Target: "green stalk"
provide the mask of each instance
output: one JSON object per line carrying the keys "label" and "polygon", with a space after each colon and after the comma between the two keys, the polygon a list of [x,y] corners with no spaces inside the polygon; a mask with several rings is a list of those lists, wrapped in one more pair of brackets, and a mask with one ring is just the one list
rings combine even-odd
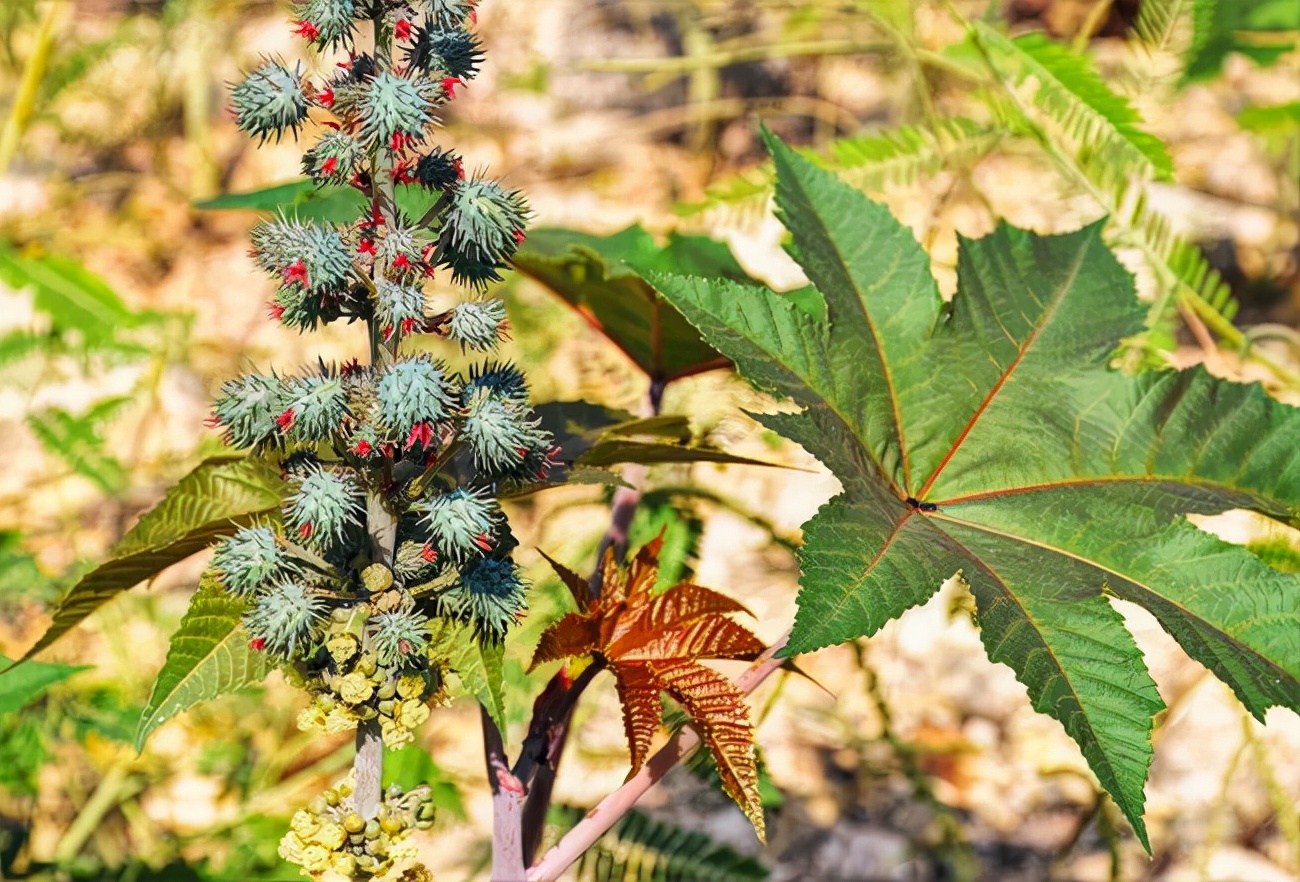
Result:
{"label": "green stalk", "polygon": [[5,174],[16,154],[22,137],[29,125],[34,114],[39,88],[50,60],[54,43],[55,26],[61,14],[64,3],[59,0],[48,5],[39,25],[33,50],[25,65],[17,94],[9,115],[0,134],[0,175]]}

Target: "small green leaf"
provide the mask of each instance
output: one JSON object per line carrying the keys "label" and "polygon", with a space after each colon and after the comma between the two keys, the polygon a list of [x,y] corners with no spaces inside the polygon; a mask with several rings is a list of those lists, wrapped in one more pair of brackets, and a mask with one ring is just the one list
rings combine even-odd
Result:
{"label": "small green leaf", "polygon": [[142,581],[208,546],[211,542],[262,515],[276,510],[281,502],[282,483],[275,467],[257,458],[221,457],[207,460],[169,490],[155,508],[146,513],[113,550],[110,558],[82,578],[57,605],[50,628],[23,658],[27,659],[44,649],[108,601]]}
{"label": "small green leaf", "polygon": [[1271,64],[1296,47],[1296,32],[1300,30],[1300,4],[1292,0],[1195,0],[1193,11],[1193,37],[1184,72],[1184,82],[1202,80],[1217,75],[1229,53],[1240,53],[1262,65]]}
{"label": "small green leaf", "polygon": [[168,720],[195,705],[259,682],[266,677],[269,667],[265,654],[251,650],[240,623],[247,604],[226,592],[215,578],[206,573],[176,632],[172,635],[167,659],[156,679],[148,702],[140,716],[135,737],[136,750],[142,750],[151,733]]}
{"label": "small green leaf", "polygon": [[714,365],[723,366],[716,351],[707,345],[681,316],[665,305],[645,278],[648,273],[659,271],[696,272],[737,279],[749,279],[724,244],[703,237],[672,235],[662,248],[642,227],[634,226],[605,238],[550,227],[533,231],[514,259],[515,268],[550,288],[628,356],[647,376],[664,381]]}
{"label": "small green leaf", "polygon": [[503,665],[504,661],[504,646],[500,644],[484,644],[477,639],[471,627],[448,620],[438,620],[431,631],[430,650],[437,657],[445,658],[459,679],[464,690],[484,707],[504,737],[506,732]]}
{"label": "small green leaf", "polygon": [[54,663],[32,662],[22,665],[16,670],[9,670],[14,663],[0,656],[0,715],[16,712],[44,694],[47,689],[67,679],[80,671],[88,670],[92,666],[74,666]]}

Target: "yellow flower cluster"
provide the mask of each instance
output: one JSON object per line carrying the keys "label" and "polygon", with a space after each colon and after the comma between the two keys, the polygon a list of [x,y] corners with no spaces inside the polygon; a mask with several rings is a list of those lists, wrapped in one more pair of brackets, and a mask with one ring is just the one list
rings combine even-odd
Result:
{"label": "yellow flower cluster", "polygon": [[441,696],[443,685],[441,673],[435,668],[418,672],[404,672],[378,664],[375,654],[362,648],[361,640],[348,629],[348,622],[335,622],[334,626],[344,628],[328,638],[324,645],[329,659],[323,668],[301,664],[297,671],[302,686],[314,695],[313,701],[298,717],[298,728],[305,730],[322,730],[331,734],[355,729],[360,720],[378,719],[384,743],[390,749],[397,749],[414,741],[416,731],[429,717],[429,704]]}
{"label": "yellow flower cluster", "polygon": [[367,820],[354,810],[351,782],[345,781],[336,788],[328,789],[294,814],[288,831],[281,841],[278,852],[285,860],[298,864],[303,875],[318,877],[330,872],[352,879],[368,879],[385,873],[398,862],[412,856],[416,849],[404,841],[413,830],[427,828],[433,823],[434,811],[427,786],[406,793],[396,784],[387,790],[377,816]]}

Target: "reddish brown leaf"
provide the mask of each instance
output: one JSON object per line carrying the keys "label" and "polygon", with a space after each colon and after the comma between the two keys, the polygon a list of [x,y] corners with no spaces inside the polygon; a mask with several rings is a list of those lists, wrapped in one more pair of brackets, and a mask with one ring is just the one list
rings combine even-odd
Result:
{"label": "reddish brown leaf", "polygon": [[[700,618],[682,629],[657,633],[645,631],[629,635],[626,641],[609,647],[607,656],[611,661],[628,662],[683,658],[688,659],[712,658],[750,660],[761,654],[767,646],[751,632],[732,620],[719,617]],[[648,635],[651,639],[637,639]]]}
{"label": "reddish brown leaf", "polygon": [[584,656],[597,650],[601,644],[599,638],[600,622],[594,618],[571,612],[551,626],[543,633],[535,650],[529,671],[546,662],[568,658]]}
{"label": "reddish brown leaf", "polygon": [[707,745],[715,760],[724,790],[739,806],[750,820],[760,840],[765,841],[765,824],[758,785],[758,776],[754,745],[754,730],[750,722],[745,697],[729,679],[708,668],[690,661],[676,661],[665,663],[650,663],[646,667],[663,688],[674,697],[690,717],[703,743]]}
{"label": "reddish brown leaf", "polygon": [[661,720],[662,706],[660,698],[661,688],[646,669],[640,666],[624,665],[613,668],[622,705],[625,729],[631,754],[631,764],[630,777],[640,770],[648,755],[650,744]]}
{"label": "reddish brown leaf", "polygon": [[[749,630],[727,617],[730,613],[746,611],[737,601],[699,585],[681,583],[656,596],[651,593],[658,577],[658,552],[662,541],[658,539],[639,550],[626,571],[620,569],[609,552],[601,565],[602,594],[588,600],[582,612],[567,615],[543,633],[531,666],[552,660],[598,654],[614,675],[622,706],[634,775],[642,766],[661,718],[660,693],[666,690],[678,701],[715,757],[725,790],[749,816],[761,838],[765,835],[758,795],[752,729],[743,695],[724,677],[696,663],[700,658],[751,659],[761,654],[765,646]],[[578,578],[552,562],[566,583],[580,596],[572,582]]]}
{"label": "reddish brown leaf", "polygon": [[569,589],[580,611],[585,612],[592,606],[595,600],[589,582],[553,559],[538,548],[539,552]]}

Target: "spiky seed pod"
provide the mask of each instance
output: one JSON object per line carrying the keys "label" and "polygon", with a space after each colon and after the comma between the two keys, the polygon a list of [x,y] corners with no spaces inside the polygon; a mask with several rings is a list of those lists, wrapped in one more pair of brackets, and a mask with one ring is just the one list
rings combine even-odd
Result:
{"label": "spiky seed pod", "polygon": [[482,301],[468,301],[453,307],[448,324],[448,334],[450,339],[460,344],[463,350],[467,348],[478,351],[494,350],[500,341],[508,340],[505,305],[499,298]]}
{"label": "spiky seed pod", "polygon": [[421,287],[404,285],[380,279],[376,283],[375,306],[374,313],[384,334],[391,334],[395,328],[407,331],[424,320],[425,296]]}
{"label": "spiky seed pod", "polygon": [[428,617],[411,608],[373,615],[369,623],[374,629],[371,635],[372,644],[380,664],[387,667],[408,668],[419,668],[427,662],[424,653],[428,645],[430,634]]}
{"label": "spiky seed pod", "polygon": [[344,185],[350,182],[354,175],[363,169],[366,158],[366,152],[363,146],[350,136],[340,131],[331,131],[326,132],[303,157],[302,164],[303,173],[319,185],[328,184]]}
{"label": "spiky seed pod", "polygon": [[326,373],[309,375],[291,380],[286,391],[287,406],[278,419],[279,425],[289,439],[296,442],[317,442],[327,440],[342,427],[343,421],[349,416],[345,383],[340,377]]}
{"label": "spiky seed pod", "polygon": [[477,177],[459,185],[452,193],[452,205],[444,224],[443,235],[446,241],[457,253],[487,264],[500,264],[514,254],[531,212],[519,191],[507,191],[496,181]]}
{"label": "spiky seed pod", "polygon": [[414,177],[422,185],[431,189],[445,190],[457,183],[463,176],[463,169],[461,157],[455,153],[434,147],[430,152],[420,157],[414,168]]}
{"label": "spiky seed pod", "polygon": [[299,32],[318,45],[328,46],[340,43],[350,43],[352,30],[357,12],[354,0],[307,0],[294,5],[294,14],[300,23]]}
{"label": "spiky seed pod", "polygon": [[460,435],[468,442],[476,468],[495,473],[518,466],[527,456],[530,450],[548,440],[526,408],[516,407],[480,391],[466,405],[466,414]]}
{"label": "spiky seed pod", "polygon": [[421,9],[439,29],[446,30],[462,27],[470,17],[478,0],[417,0],[417,8]]}
{"label": "spiky seed pod", "polygon": [[352,253],[341,234],[334,228],[285,218],[259,223],[251,232],[255,258],[262,269],[276,277],[287,286],[294,286],[317,292],[335,289],[345,284],[353,269]]}
{"label": "spiky seed pod", "polygon": [[449,614],[467,620],[485,636],[494,641],[501,640],[509,627],[526,607],[525,586],[518,573],[518,568],[510,559],[482,558],[471,562],[462,567],[459,580],[456,585],[438,595],[438,599]]}
{"label": "spiky seed pod", "polygon": [[470,379],[466,382],[462,391],[462,404],[467,405],[477,396],[484,394],[516,407],[526,407],[528,403],[528,387],[526,377],[515,365],[505,362],[488,361],[472,365],[470,369]]}
{"label": "spiky seed pod", "polygon": [[477,292],[484,292],[491,283],[503,281],[503,276],[498,271],[506,265],[502,263],[486,263],[458,252],[452,247],[447,247],[445,238],[441,244],[440,263],[451,271],[453,283],[467,286]]}
{"label": "spiky seed pod", "polygon": [[422,354],[414,358],[400,360],[382,369],[376,387],[378,407],[377,418],[385,429],[403,436],[418,424],[431,424],[445,419],[452,414],[458,395],[454,385],[447,377],[443,365]]}
{"label": "spiky seed pod", "polygon": [[216,570],[220,572],[223,586],[233,595],[244,598],[249,597],[275,579],[296,571],[296,566],[284,553],[273,530],[267,527],[248,527],[240,530],[216,546],[211,565]]}
{"label": "spiky seed pod", "polygon": [[474,79],[484,58],[481,44],[477,36],[460,27],[447,30],[432,28],[416,28],[414,42],[407,50],[407,62],[409,67],[431,76],[438,75],[464,80]]}
{"label": "spiky seed pod", "polygon": [[322,296],[297,286],[287,286],[279,288],[271,303],[271,315],[286,325],[302,331],[312,330],[325,321]]}
{"label": "spiky seed pod", "polygon": [[368,83],[359,108],[362,121],[360,136],[368,144],[389,144],[396,134],[415,141],[422,140],[426,126],[438,121],[432,112],[434,99],[438,92],[437,85],[423,79],[415,80],[401,77],[385,71],[378,74]]}
{"label": "spiky seed pod", "polygon": [[386,232],[375,244],[375,256],[377,260],[383,261],[392,275],[409,276],[417,271],[421,265],[423,248],[426,242],[405,219],[400,218],[392,224],[388,225]]}
{"label": "spiky seed pod", "polygon": [[214,402],[213,422],[225,427],[228,441],[236,447],[253,447],[270,437],[277,427],[276,420],[284,411],[286,404],[286,390],[279,378],[273,375],[251,374],[224,382]]}
{"label": "spiky seed pod", "polygon": [[246,79],[234,88],[232,97],[238,127],[243,131],[264,141],[273,136],[279,141],[285,130],[292,130],[296,137],[298,127],[307,116],[307,99],[303,89],[301,68],[297,64],[292,71],[275,61],[268,61],[248,75]]}
{"label": "spiky seed pod", "polygon": [[265,591],[257,595],[243,619],[245,627],[251,636],[254,644],[270,654],[287,659],[298,657],[317,640],[316,627],[325,614],[327,607],[325,599],[315,592],[311,586],[298,579],[286,579],[272,585]]}
{"label": "spiky seed pod", "polygon": [[424,515],[420,523],[428,532],[432,544],[441,557],[459,563],[482,555],[494,547],[492,534],[502,517],[498,502],[481,490],[458,489],[437,496],[413,508]]}
{"label": "spiky seed pod", "polygon": [[364,514],[364,498],[357,478],[349,472],[331,470],[319,465],[308,465],[290,480],[293,490],[285,510],[285,523],[295,529],[300,537],[318,546],[323,546],[339,542],[344,538],[349,527],[360,525]]}

